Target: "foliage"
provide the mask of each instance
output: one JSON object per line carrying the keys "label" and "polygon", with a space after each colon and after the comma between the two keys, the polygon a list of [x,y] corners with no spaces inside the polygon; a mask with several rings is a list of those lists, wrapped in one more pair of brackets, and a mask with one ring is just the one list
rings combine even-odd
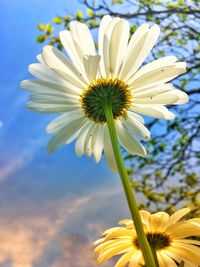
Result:
{"label": "foliage", "polygon": [[200,178],[198,174],[199,170],[200,160],[199,140],[200,134],[200,117],[198,107],[199,101],[200,85],[199,81],[200,75],[200,33],[198,29],[200,22],[200,0],[195,0],[185,1],[181,0],[173,1],[149,0],[118,0],[102,1],[82,0],[83,11],[78,10],[76,14],[56,17],[52,20],[54,27],[50,23],[46,24],[39,24],[38,27],[42,34],[38,35],[37,42],[41,43],[45,41],[52,45],[62,49],[59,39],[54,29],[57,24],[61,24],[62,28],[68,29],[69,22],[75,19],[85,23],[93,30],[99,26],[100,19],[105,14],[109,14],[128,19],[131,25],[131,33],[135,31],[136,27],[144,22],[151,24],[155,23],[159,24],[162,30],[161,36],[148,61],[171,54],[176,55],[179,60],[188,62],[188,70],[186,74],[181,76],[173,82],[176,88],[186,91],[190,97],[190,101],[188,105],[181,106],[170,108],[177,114],[177,119],[170,121],[147,120],[147,124],[152,133],[152,138],[150,143],[146,145],[149,151],[147,158],[141,158],[129,155],[124,152],[124,157],[130,165],[128,170],[131,178],[134,177],[133,182],[133,186],[138,193],[141,207],[153,210],[160,210],[173,211],[176,207],[189,206],[193,207],[193,216],[199,216],[200,192]]}

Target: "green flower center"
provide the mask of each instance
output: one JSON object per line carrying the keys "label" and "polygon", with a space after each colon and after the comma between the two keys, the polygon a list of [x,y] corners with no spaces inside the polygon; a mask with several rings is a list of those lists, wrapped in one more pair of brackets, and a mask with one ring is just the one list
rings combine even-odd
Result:
{"label": "green flower center", "polygon": [[97,123],[105,123],[106,121],[104,110],[104,105],[108,102],[112,106],[113,116],[115,120],[122,116],[127,117],[127,111],[131,105],[132,96],[128,85],[122,81],[118,79],[106,79],[100,78],[102,79],[98,79],[91,84],[89,86],[81,95],[81,104],[84,111],[85,115],[89,119],[94,121]]}
{"label": "green flower center", "polygon": [[[170,246],[171,242],[172,242],[170,236],[164,233],[156,232],[153,233],[149,232],[151,233],[146,233],[147,238],[151,247],[152,247],[156,250],[160,250],[165,248],[169,246]],[[140,248],[137,237],[134,241],[134,247],[135,245],[138,249]]]}

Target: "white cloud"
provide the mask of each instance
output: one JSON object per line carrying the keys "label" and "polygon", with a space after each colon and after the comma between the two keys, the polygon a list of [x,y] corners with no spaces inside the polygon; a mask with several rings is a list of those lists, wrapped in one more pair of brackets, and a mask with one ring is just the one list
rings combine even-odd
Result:
{"label": "white cloud", "polygon": [[2,166],[0,166],[0,181],[3,181],[10,177],[10,176],[18,171],[30,163],[30,162],[33,158],[37,152],[40,148],[43,143],[42,137],[41,139],[33,140],[29,142],[29,146],[23,150],[16,154],[14,153],[9,157],[6,160]]}
{"label": "white cloud", "polygon": [[0,128],[3,127],[3,123],[0,119]]}
{"label": "white cloud", "polygon": [[22,152],[19,158],[19,156],[14,159],[12,158],[7,161],[4,165],[0,167],[0,181],[2,181],[8,178],[14,173],[21,169],[25,164],[26,154],[28,157],[28,152],[26,151],[25,150],[23,154]]}

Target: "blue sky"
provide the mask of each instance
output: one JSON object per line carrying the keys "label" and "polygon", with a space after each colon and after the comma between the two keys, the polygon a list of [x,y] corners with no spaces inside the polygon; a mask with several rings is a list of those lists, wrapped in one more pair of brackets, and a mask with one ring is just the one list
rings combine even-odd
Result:
{"label": "blue sky", "polygon": [[[28,65],[36,61],[36,55],[40,53],[42,46],[37,44],[35,40],[39,33],[36,24],[49,22],[56,14],[65,14],[66,10],[73,12],[81,8],[76,1],[18,0],[0,0],[1,69],[0,128],[0,147],[1,151],[0,164],[0,267],[66,267],[71,266],[78,267],[95,266],[90,248],[91,242],[95,240],[103,229],[115,225],[117,221],[128,215],[127,207],[122,193],[118,176],[114,175],[107,167],[104,158],[97,166],[92,159],[78,158],[74,152],[74,144],[64,147],[50,156],[46,154],[46,147],[49,137],[45,132],[46,125],[51,121],[52,117],[33,113],[25,109],[24,105],[27,101],[27,95],[18,87],[21,80],[30,78],[27,69]],[[74,246],[77,246],[78,257],[74,251]]]}

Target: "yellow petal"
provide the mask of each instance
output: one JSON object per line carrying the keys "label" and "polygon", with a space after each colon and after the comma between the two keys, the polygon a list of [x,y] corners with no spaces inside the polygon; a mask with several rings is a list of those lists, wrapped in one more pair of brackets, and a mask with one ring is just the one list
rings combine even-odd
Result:
{"label": "yellow petal", "polygon": [[129,267],[138,267],[138,266],[141,262],[142,255],[140,251],[137,251],[136,253],[132,255],[131,260],[128,266]]}
{"label": "yellow petal", "polygon": [[177,266],[174,260],[166,254],[165,253],[164,251],[158,251],[157,254],[159,265],[159,267],[166,267],[168,266],[173,267],[177,267]]}
{"label": "yellow petal", "polygon": [[151,231],[162,231],[169,218],[169,215],[167,213],[163,212],[158,212],[154,214],[152,214],[149,218],[149,226]]}
{"label": "yellow petal", "polygon": [[176,212],[172,215],[170,217],[166,226],[166,228],[171,225],[176,223],[178,221],[184,216],[191,211],[190,210],[189,208],[184,208],[182,209],[181,209]]}
{"label": "yellow petal", "polygon": [[168,250],[169,250],[180,256],[182,259],[182,260],[186,259],[186,260],[195,264],[199,264],[200,262],[200,248],[197,247],[192,245],[180,243],[175,246],[169,248]]}
{"label": "yellow petal", "polygon": [[97,259],[97,264],[100,264],[106,261],[116,255],[121,254],[133,249],[130,245],[131,244],[122,244],[124,245],[119,244],[119,245],[112,248],[112,247],[101,254],[100,255]]}
{"label": "yellow petal", "polygon": [[177,223],[170,226],[165,230],[166,233],[172,236],[172,238],[177,238],[175,239],[182,238],[183,238],[191,236],[199,236],[200,234],[200,229],[199,224],[195,221],[187,220],[189,221]]}
{"label": "yellow petal", "polygon": [[134,253],[134,251],[131,251],[124,254],[124,255],[120,257],[120,258],[117,262],[115,266],[116,267],[125,267],[126,265],[129,261],[131,257]]}
{"label": "yellow petal", "polygon": [[104,252],[106,250],[112,248],[116,246],[127,244],[128,246],[128,243],[131,248],[132,245],[131,240],[126,238],[119,238],[121,239],[116,239],[108,241],[105,242],[96,247],[94,251],[95,254],[99,254]]}

